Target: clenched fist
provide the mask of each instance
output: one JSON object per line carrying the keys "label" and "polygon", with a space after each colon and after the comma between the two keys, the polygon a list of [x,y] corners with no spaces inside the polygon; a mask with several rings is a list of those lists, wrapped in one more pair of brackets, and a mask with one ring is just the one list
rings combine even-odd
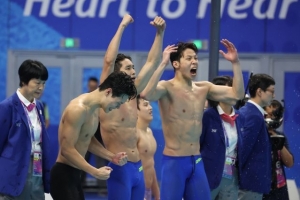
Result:
{"label": "clenched fist", "polygon": [[126,27],[128,24],[133,23],[134,20],[133,19],[129,14],[125,14],[123,17],[121,24],[121,25]]}
{"label": "clenched fist", "polygon": [[166,23],[164,19],[160,17],[156,16],[158,17],[155,17],[153,21],[150,22],[150,24],[156,27],[158,32],[162,32],[164,31],[166,27]]}
{"label": "clenched fist", "polygon": [[110,174],[112,170],[112,168],[105,166],[103,167],[102,167],[96,170],[97,171],[93,174],[92,175],[96,178],[100,180],[107,180],[110,176]]}

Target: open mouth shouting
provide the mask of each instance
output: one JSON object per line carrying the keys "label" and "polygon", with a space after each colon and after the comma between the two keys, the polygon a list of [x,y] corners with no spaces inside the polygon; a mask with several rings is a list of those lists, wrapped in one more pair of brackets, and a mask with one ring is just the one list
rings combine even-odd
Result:
{"label": "open mouth shouting", "polygon": [[195,76],[197,72],[197,68],[195,67],[190,70],[191,75]]}

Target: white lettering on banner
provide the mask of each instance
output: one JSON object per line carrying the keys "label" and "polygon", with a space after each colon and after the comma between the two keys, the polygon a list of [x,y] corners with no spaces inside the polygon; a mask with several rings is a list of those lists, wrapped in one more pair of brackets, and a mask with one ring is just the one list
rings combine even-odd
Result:
{"label": "white lettering on banner", "polygon": [[243,12],[241,11],[250,7],[252,3],[252,0],[245,0],[243,4],[239,5],[238,6],[238,1],[240,0],[231,0],[228,7],[228,14],[231,18],[238,19],[243,19],[247,18],[247,14],[248,15],[245,11]]}
{"label": "white lettering on banner", "polygon": [[77,2],[75,8],[75,13],[76,13],[78,17],[83,18],[87,17],[91,18],[95,17],[95,15],[97,7],[98,0],[89,0],[90,2],[88,9],[85,11],[83,11],[83,4],[84,4],[86,0],[77,0]]}
{"label": "white lettering on banner", "polygon": [[129,1],[130,0],[122,0],[119,8],[119,12],[117,13],[119,13],[119,17],[123,18],[122,17],[126,14],[130,14],[129,13],[127,10],[128,5]]}
{"label": "white lettering on banner", "polygon": [[[269,3],[268,9],[265,14],[261,13],[261,11],[262,5],[265,0],[243,0],[244,3],[240,5],[237,5],[237,3],[242,0],[228,0],[230,1],[228,5],[228,14],[231,18],[236,19],[245,19],[248,15],[246,12],[242,13],[241,12],[242,9],[246,9],[253,5],[253,12],[254,16],[258,19],[273,19],[275,18],[275,14],[276,8],[278,5],[278,0],[270,0]],[[286,18],[288,11],[289,6],[294,2],[298,2],[298,0],[282,0],[282,5],[280,9],[279,19],[286,19]],[[200,0],[200,3],[198,9],[197,18],[203,19],[205,16],[207,10],[207,6],[211,3],[211,0]],[[222,16],[224,8],[223,4],[225,4],[226,0],[222,0],[221,3],[221,16]],[[237,11],[241,11],[239,13],[235,12]]]}
{"label": "white lettering on banner", "polygon": [[99,15],[100,18],[104,18],[106,17],[109,5],[111,3],[117,0],[103,0],[101,6],[100,10]]}
{"label": "white lettering on banner", "polygon": [[162,4],[162,12],[165,17],[169,19],[174,19],[178,18],[184,13],[186,6],[186,1],[184,0],[175,0],[176,1],[178,2],[177,10],[173,12],[172,13],[169,9],[170,5],[174,0],[169,0],[164,0]]}
{"label": "white lettering on banner", "polygon": [[[70,16],[72,11],[71,7],[75,5],[75,15],[80,18],[92,18],[97,17],[96,13],[98,8],[99,8],[98,18],[106,18],[108,14],[108,10],[111,4],[120,2],[118,13],[119,17],[123,17],[127,12],[129,0],[63,0],[26,0],[23,15],[28,16],[32,15],[32,11],[34,6],[39,8],[39,17],[46,17],[50,9],[54,16],[60,18],[65,18]],[[276,10],[279,10],[278,20],[279,19],[286,19],[291,4],[300,1],[298,0],[245,0],[221,0],[221,18],[226,10],[230,18],[235,19],[246,19],[249,15],[249,8],[252,8],[253,16],[257,19],[276,19]],[[191,2],[191,0],[148,0],[148,4],[146,14],[148,18],[153,19],[161,11],[163,17],[167,19],[176,19],[182,17],[186,11],[187,3]],[[198,10],[195,19],[202,19],[207,17],[208,9],[211,3],[211,0],[198,0]],[[173,3],[177,3],[176,10],[171,11],[169,6]],[[85,11],[83,8],[85,2],[89,3],[88,7]],[[157,7],[157,1],[161,1],[161,8]],[[262,6],[266,4],[267,9],[264,12]],[[50,5],[51,1],[53,5]],[[278,6],[282,6],[279,9]]]}
{"label": "white lettering on banner", "polygon": [[260,9],[265,0],[256,0],[257,2],[255,3],[253,11],[254,11],[254,16],[259,19],[263,19],[267,18],[270,19],[274,19],[275,12],[277,3],[278,3],[278,0],[271,0],[267,10],[265,13],[262,13]]}
{"label": "white lettering on banner", "polygon": [[75,0],[67,0],[67,2],[65,3],[60,2],[64,0],[54,0],[53,6],[52,7],[52,11],[54,16],[63,18],[64,17],[69,17],[71,15],[71,11],[69,10],[62,11],[62,9],[66,9],[71,7],[74,3]]}
{"label": "white lettering on banner", "polygon": [[287,15],[288,9],[291,3],[299,1],[297,0],[284,0],[283,3],[283,4],[280,11],[279,18],[280,19],[285,19]]}
{"label": "white lettering on banner", "polygon": [[35,3],[40,2],[42,4],[41,7],[39,14],[40,17],[44,17],[47,16],[48,11],[50,2],[50,0],[26,0],[26,2],[23,14],[25,16],[30,16],[32,11],[33,5]]}
{"label": "white lettering on banner", "polygon": [[155,10],[156,2],[159,0],[149,0],[148,6],[147,9],[147,16],[151,19],[158,15],[158,14]]}

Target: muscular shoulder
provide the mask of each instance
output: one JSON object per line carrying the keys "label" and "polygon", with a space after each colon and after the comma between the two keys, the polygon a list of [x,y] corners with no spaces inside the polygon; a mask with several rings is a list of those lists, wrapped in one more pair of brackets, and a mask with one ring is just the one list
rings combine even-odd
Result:
{"label": "muscular shoulder", "polygon": [[209,89],[210,86],[211,88],[212,83],[208,81],[197,81],[199,82],[194,82],[197,87],[203,87]]}
{"label": "muscular shoulder", "polygon": [[66,120],[66,118],[69,119],[73,120],[75,119],[79,120],[85,118],[86,114],[86,108],[83,104],[75,102],[71,102],[66,108],[63,115]]}
{"label": "muscular shoulder", "polygon": [[171,86],[171,81],[169,80],[165,81],[167,80],[161,80],[160,82],[159,80],[158,86],[161,86],[167,88],[170,84]]}
{"label": "muscular shoulder", "polygon": [[153,133],[150,127],[147,128],[147,133],[153,135]]}

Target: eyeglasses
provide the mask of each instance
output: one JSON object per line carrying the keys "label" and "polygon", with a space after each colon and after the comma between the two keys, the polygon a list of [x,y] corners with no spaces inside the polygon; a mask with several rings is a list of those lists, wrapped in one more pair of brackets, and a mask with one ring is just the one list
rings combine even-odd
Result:
{"label": "eyeglasses", "polygon": [[275,94],[275,90],[270,90],[266,89],[266,91],[269,91],[273,96]]}

